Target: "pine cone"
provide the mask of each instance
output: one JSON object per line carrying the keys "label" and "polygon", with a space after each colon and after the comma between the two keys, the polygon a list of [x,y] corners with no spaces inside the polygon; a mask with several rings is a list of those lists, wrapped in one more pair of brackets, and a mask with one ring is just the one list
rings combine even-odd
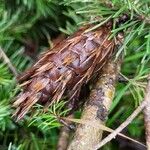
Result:
{"label": "pine cone", "polygon": [[87,83],[97,72],[99,72],[104,65],[112,55],[113,51],[115,47],[115,39],[108,40],[111,32],[111,24],[106,24],[95,30],[85,33],[84,31],[91,27],[89,26],[83,27],[72,36],[62,41],[53,48],[44,53],[34,65],[19,78],[19,82],[22,83],[23,92],[18,95],[17,99],[13,105],[17,108],[14,115],[17,116],[17,120],[21,119],[29,110],[34,104],[38,102],[43,104],[50,105],[55,101],[61,100],[62,96],[66,96],[69,101],[75,102],[78,98],[82,85]]}

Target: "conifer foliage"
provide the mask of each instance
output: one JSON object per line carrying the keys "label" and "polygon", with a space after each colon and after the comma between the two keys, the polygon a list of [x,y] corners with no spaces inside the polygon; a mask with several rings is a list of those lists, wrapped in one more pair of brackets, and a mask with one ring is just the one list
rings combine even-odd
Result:
{"label": "conifer foliage", "polygon": [[[65,116],[70,111],[66,108],[66,104],[74,93],[80,91],[81,86],[79,81],[87,74],[84,84],[93,76],[95,72],[101,68],[113,52],[113,58],[116,59],[123,55],[123,63],[120,74],[126,82],[117,84],[115,97],[109,113],[109,117],[106,123],[107,127],[115,128],[128,117],[139,104],[143,98],[146,83],[146,79],[150,71],[150,4],[149,0],[100,0],[65,0],[61,1],[57,0],[0,0],[0,149],[5,150],[41,150],[56,149],[58,139],[60,123],[58,118]],[[67,70],[71,72],[71,77],[80,74],[81,78],[73,77],[71,84],[67,83],[64,88],[63,83],[60,84],[55,92],[59,95],[54,94],[46,95],[52,98],[49,102],[54,101],[45,112],[43,105],[39,104],[33,105],[29,115],[25,115],[23,120],[17,122],[11,117],[14,112],[12,105],[16,98],[16,95],[22,91],[22,94],[19,101],[14,104],[19,105],[17,114],[20,114],[19,118],[23,116],[31,106],[23,102],[26,98],[29,102],[30,95],[26,95],[28,91],[32,91],[34,85],[35,79],[41,80],[41,77],[52,66],[45,66],[49,61],[45,60],[48,56],[49,60],[53,60],[50,64],[55,66],[54,69],[58,69],[57,76],[50,82],[55,82],[61,75],[58,63],[67,52],[74,57],[74,47],[78,44],[84,45],[88,44],[89,34],[96,35],[96,31],[104,36],[97,35],[97,40],[103,39],[102,48],[100,43],[91,39],[92,43],[92,47],[86,47],[91,49],[95,52],[88,55],[89,59],[87,67],[85,70],[80,66],[77,72],[77,66],[71,70],[68,66]],[[140,141],[144,140],[144,128],[143,117],[141,113],[126,129],[125,134]],[[122,139],[117,138],[115,142],[113,141],[109,144],[104,146],[103,149],[123,149]],[[32,66],[34,66],[30,72],[22,76],[24,81],[25,77],[27,81],[22,90],[17,82],[16,77]],[[57,44],[52,50],[53,43],[53,39],[62,34],[66,36],[75,34],[62,42],[61,45]],[[125,34],[123,43],[113,50],[117,40],[117,36],[120,32]],[[78,28],[86,25],[88,28],[80,30],[75,33]],[[38,60],[38,55],[40,51],[45,51],[43,55]],[[53,87],[49,82],[41,88],[45,89],[46,86]],[[125,141],[125,145],[133,147],[133,144]],[[107,28],[106,24],[112,21],[111,28]],[[79,117],[82,106],[78,111],[75,117]],[[56,55],[61,57],[59,60],[51,57]],[[125,18],[119,19],[122,16],[128,16],[127,21]],[[104,59],[97,60],[102,54]],[[74,65],[77,63],[72,64],[67,60],[68,65]],[[93,56],[94,68],[91,64]],[[63,75],[69,77],[64,70]],[[61,97],[65,91],[65,97]],[[44,67],[40,70],[37,70],[42,66]],[[94,48],[99,49],[98,53]],[[80,48],[78,55],[82,51]],[[86,57],[86,53],[78,58],[82,56]],[[137,149],[136,144],[133,148]],[[72,92],[70,90],[76,87]],[[106,49],[105,53],[102,49]],[[46,52],[47,48],[50,51]],[[62,65],[63,69],[66,66]],[[91,85],[88,86],[90,90]],[[64,52],[60,51],[61,48]],[[73,87],[70,86],[72,83]],[[69,43],[71,48],[69,48]],[[56,49],[56,51],[51,51]],[[44,58],[44,63],[42,61]]]}

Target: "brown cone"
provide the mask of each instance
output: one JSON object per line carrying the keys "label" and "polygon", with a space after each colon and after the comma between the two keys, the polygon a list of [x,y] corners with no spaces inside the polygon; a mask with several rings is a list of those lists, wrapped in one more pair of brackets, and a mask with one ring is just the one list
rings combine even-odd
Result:
{"label": "brown cone", "polygon": [[108,40],[111,32],[111,25],[106,24],[95,30],[85,33],[84,31],[91,27],[87,26],[82,28],[78,31],[72,36],[62,41],[53,48],[45,52],[40,58],[37,63],[34,64],[33,67],[20,76],[19,81],[22,85],[23,91],[17,98],[13,105],[17,109],[14,115],[17,116],[17,120],[21,119],[29,110],[36,102],[41,102],[40,103],[49,105],[53,103],[52,102],[60,100],[64,95],[67,96],[70,101],[74,101],[78,98],[82,85],[88,82],[104,65],[112,55],[113,51],[115,47],[115,39]]}

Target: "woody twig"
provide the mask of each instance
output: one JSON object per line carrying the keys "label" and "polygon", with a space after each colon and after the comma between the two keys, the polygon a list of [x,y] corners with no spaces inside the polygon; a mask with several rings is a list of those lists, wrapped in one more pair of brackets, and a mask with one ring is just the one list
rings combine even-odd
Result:
{"label": "woody twig", "polygon": [[[99,127],[100,124],[104,125],[108,115],[109,109],[111,105],[113,98],[115,90],[115,86],[119,70],[120,70],[120,64],[122,64],[118,61],[119,62],[110,62],[104,67],[103,72],[91,93],[89,99],[84,108],[83,113],[80,120],[84,120],[85,124],[80,124],[78,125],[74,136],[73,139],[68,148],[68,150],[93,150],[94,146],[98,144],[99,144],[100,141],[102,137],[103,130]],[[93,125],[90,124],[92,123]]]}

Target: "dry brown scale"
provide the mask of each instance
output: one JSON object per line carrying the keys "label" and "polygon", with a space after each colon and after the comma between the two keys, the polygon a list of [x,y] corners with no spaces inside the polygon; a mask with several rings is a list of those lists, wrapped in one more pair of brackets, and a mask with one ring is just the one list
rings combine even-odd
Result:
{"label": "dry brown scale", "polygon": [[[113,52],[117,44],[115,39],[108,39],[111,33],[112,23],[108,21],[108,23],[96,29],[87,33],[84,31],[92,27],[90,26],[86,26],[77,31],[74,35],[62,41],[53,48],[45,52],[33,66],[23,74],[19,77],[19,83],[21,83],[23,90],[18,96],[16,101],[14,102],[13,106],[17,108],[14,116],[17,116],[17,120],[21,119],[30,109],[36,102],[49,106],[55,101],[59,101],[64,95],[68,101],[69,99],[72,109],[79,96],[82,85],[86,84],[97,72],[101,71],[102,68],[112,55]],[[116,40],[120,40],[120,38]]]}

